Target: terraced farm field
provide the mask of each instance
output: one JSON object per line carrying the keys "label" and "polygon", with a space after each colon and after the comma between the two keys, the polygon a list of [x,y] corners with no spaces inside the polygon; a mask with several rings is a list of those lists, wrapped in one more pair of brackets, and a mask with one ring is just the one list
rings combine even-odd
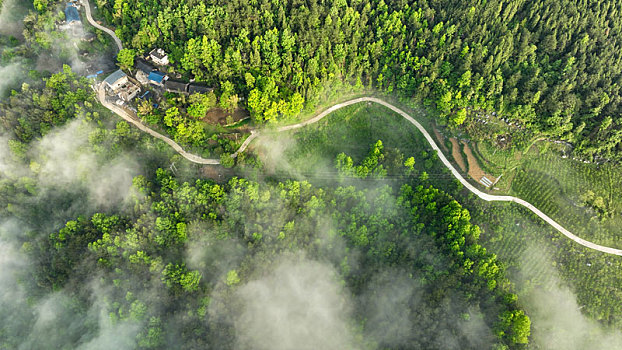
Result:
{"label": "terraced farm field", "polygon": [[512,182],[512,193],[517,196],[528,201],[556,220],[566,223],[567,228],[584,238],[599,244],[615,247],[622,247],[622,187],[622,170],[619,165],[607,164],[598,165],[561,158],[559,154],[550,152],[536,157],[532,156],[523,161]]}

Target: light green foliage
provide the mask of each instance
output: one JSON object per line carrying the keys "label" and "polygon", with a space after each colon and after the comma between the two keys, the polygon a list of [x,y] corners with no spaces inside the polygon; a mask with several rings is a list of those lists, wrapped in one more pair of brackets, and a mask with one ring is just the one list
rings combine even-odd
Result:
{"label": "light green foliage", "polygon": [[176,289],[180,289],[186,292],[194,292],[198,290],[201,278],[201,274],[197,271],[188,271],[184,263],[181,265],[169,263],[162,273],[162,280],[169,288]]}
{"label": "light green foliage", "polygon": [[169,130],[176,142],[189,143],[200,146],[206,137],[203,127],[200,121],[191,121],[184,118],[177,107],[172,107],[166,110],[163,121],[166,126],[170,128]]}
{"label": "light green foliage", "polygon": [[409,157],[404,163],[404,167],[406,167],[407,171],[409,174],[413,172],[414,170],[415,161],[414,157]]}
{"label": "light green foliage", "polygon": [[200,119],[204,117],[209,109],[216,106],[216,96],[212,91],[207,94],[193,94],[189,97],[189,101],[190,105],[187,110],[188,115],[195,119]]}
{"label": "light green foliage", "polygon": [[135,51],[131,49],[123,48],[125,49],[120,50],[117,56],[117,60],[120,67],[125,70],[129,70],[133,68],[134,64],[134,59],[136,55]]}
{"label": "light green foliage", "polygon": [[[619,52],[612,46],[603,48],[601,44],[619,40],[621,19],[611,14],[608,6],[597,6],[595,11],[589,3],[565,0],[527,1],[504,6],[492,1],[477,3],[418,2],[405,7],[402,3],[364,1],[343,3],[300,9],[290,1],[267,2],[259,12],[254,1],[231,8],[226,0],[218,0],[209,6],[185,0],[178,2],[157,1],[147,7],[140,1],[110,0],[101,3],[100,9],[130,49],[143,50],[159,43],[180,63],[174,69],[215,86],[222,82],[235,84],[235,92],[223,92],[220,102],[223,108],[232,110],[241,99],[247,100],[253,118],[258,122],[296,114],[299,110],[295,94],[312,103],[331,93],[333,86],[347,84],[372,87],[425,101],[439,111],[439,123],[460,125],[463,109],[497,114],[521,123],[527,131],[547,136],[562,137],[583,145],[575,151],[587,155],[600,154],[619,159],[616,148],[622,141],[617,123],[600,125],[609,116],[614,117],[622,102],[620,86],[609,81],[622,71],[621,65],[615,64]],[[26,33],[27,39],[48,47],[52,42],[43,27],[43,19],[29,19]],[[35,8],[46,13],[50,12],[46,0],[35,0]],[[572,22],[576,13],[583,14],[584,21]]]}
{"label": "light green foliage", "polygon": [[287,108],[285,112],[282,113],[288,116],[295,116],[302,110],[304,103],[304,99],[301,94],[300,94],[296,92],[292,95]]}
{"label": "light green foliage", "polygon": [[168,109],[167,108],[164,118],[164,123],[166,126],[171,127],[175,124],[175,125],[180,123],[181,121],[182,123],[182,118],[178,108],[176,107],[172,107]]}
{"label": "light green foliage", "polygon": [[219,104],[221,108],[227,111],[232,112],[237,108],[239,99],[237,94],[235,92],[234,86],[230,81],[226,81],[221,84],[222,93],[219,100]]}
{"label": "light green foliage", "polygon": [[247,88],[252,89],[254,88],[256,80],[254,76],[251,73],[247,72],[245,74],[245,80]]}
{"label": "light green foliage", "polygon": [[461,109],[457,111],[456,110],[455,114],[450,117],[450,124],[453,126],[458,126],[463,124],[466,119],[467,113],[465,109]]}
{"label": "light green foliage", "polygon": [[63,125],[78,114],[84,111],[89,100],[93,102],[93,95],[87,80],[74,74],[69,66],[64,65],[62,71],[54,74],[42,81],[38,80],[36,85],[22,85],[22,90],[14,92],[7,101],[0,104],[3,128],[13,134],[15,139],[24,143],[28,143],[33,139],[44,134],[54,127]]}
{"label": "light green foliage", "polygon": [[226,283],[228,286],[232,286],[237,285],[241,281],[238,274],[237,270],[229,270],[226,276]]}
{"label": "light green foliage", "polygon": [[502,334],[508,337],[511,342],[518,344],[524,344],[528,343],[528,338],[530,334],[530,330],[531,322],[528,316],[524,314],[523,310],[516,310],[512,311],[505,311],[501,317],[501,324],[504,329],[509,329],[509,334]]}
{"label": "light green foliage", "polygon": [[429,175],[426,171],[422,171],[419,177],[419,179],[420,181],[425,182],[429,179]]}
{"label": "light green foliage", "polygon": [[[49,0],[34,0],[33,3],[34,8],[38,11],[40,12],[44,12],[47,9],[48,3]],[[0,4],[1,6],[1,2]]]}
{"label": "light green foliage", "polygon": [[[471,223],[470,213],[448,195],[432,187],[418,184],[396,188],[385,184],[362,190],[353,186],[316,187],[307,182],[291,181],[267,184],[232,177],[224,186],[201,180],[184,182],[160,168],[150,182],[144,177],[136,177],[133,185],[141,195],[134,199],[133,209],[121,215],[94,214],[90,219],[80,218],[68,222],[65,227],[50,236],[49,250],[32,246],[32,254],[50,254],[54,264],[42,266],[38,273],[59,288],[82,281],[85,275],[97,274],[99,283],[106,288],[113,322],[130,320],[141,324],[137,339],[144,346],[156,346],[177,332],[161,325],[175,322],[183,329],[205,322],[215,309],[206,310],[211,300],[229,305],[237,294],[222,285],[233,287],[248,283],[248,275],[259,278],[276,261],[289,254],[295,256],[302,251],[315,261],[328,256],[342,288],[353,296],[354,307],[363,310],[370,305],[365,297],[368,290],[386,284],[380,271],[402,271],[403,282],[421,285],[416,295],[403,299],[399,307],[421,317],[416,328],[408,328],[409,335],[424,324],[426,333],[407,340],[408,344],[426,349],[446,330],[437,317],[446,317],[463,322],[465,314],[478,317],[499,334],[499,342],[512,346],[528,337],[530,323],[516,306],[517,298],[509,298],[509,285],[495,257],[478,243],[480,229]],[[178,335],[177,343],[204,345],[228,332],[217,327],[199,327],[200,337],[194,332]],[[380,142],[374,142],[367,156],[379,158],[390,151]],[[164,300],[174,313],[162,313],[159,300]],[[472,311],[485,302],[492,306],[475,315]],[[329,217],[333,224],[323,232],[317,232]],[[444,301],[452,297],[452,310],[445,310]],[[371,326],[363,325],[361,331],[372,335]],[[359,322],[364,316],[354,315],[352,321]],[[189,246],[195,258],[188,259]],[[397,166],[401,170],[404,162],[400,160]]]}
{"label": "light green foliage", "polygon": [[155,348],[161,345],[164,341],[162,331],[160,318],[155,316],[150,318],[146,331],[139,334],[138,339],[138,343],[141,347],[148,348]]}

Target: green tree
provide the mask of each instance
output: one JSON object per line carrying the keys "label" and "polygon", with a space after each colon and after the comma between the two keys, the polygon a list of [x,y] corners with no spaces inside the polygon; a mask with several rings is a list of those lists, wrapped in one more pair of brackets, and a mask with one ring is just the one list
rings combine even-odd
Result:
{"label": "green tree", "polygon": [[410,174],[415,171],[414,170],[415,161],[414,157],[410,157],[404,162],[404,166],[405,166],[407,170],[407,174]]}
{"label": "green tree", "polygon": [[465,109],[459,109],[458,111],[453,114],[450,118],[450,125],[454,126],[458,126],[463,124],[466,119],[467,113]]}
{"label": "green tree", "polygon": [[[33,3],[34,8],[41,13],[47,10],[47,8],[49,0],[34,0]],[[3,2],[0,2],[0,6],[2,3]]]}
{"label": "green tree", "polygon": [[134,61],[136,54],[134,50],[125,48],[119,51],[117,57],[118,64],[122,70],[131,70],[134,65]]}
{"label": "green tree", "polygon": [[237,285],[240,281],[237,270],[233,269],[235,270],[232,270],[228,271],[226,278],[226,283],[228,286],[232,286]]}
{"label": "green tree", "polygon": [[519,344],[527,344],[530,333],[531,322],[528,316],[524,312],[523,310],[514,310],[512,311],[506,311],[502,314],[501,319],[501,327],[508,330],[508,334],[503,333],[501,334],[505,334],[512,343]]}
{"label": "green tree", "polygon": [[220,157],[220,163],[223,167],[228,168],[232,168],[235,164],[235,159],[228,153],[222,153]]}

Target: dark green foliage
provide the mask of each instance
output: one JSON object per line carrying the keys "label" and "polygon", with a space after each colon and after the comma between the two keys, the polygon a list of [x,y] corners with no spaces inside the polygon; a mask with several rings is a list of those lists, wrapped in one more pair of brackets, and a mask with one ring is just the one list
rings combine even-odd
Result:
{"label": "dark green foliage", "polygon": [[[176,339],[176,346],[183,348],[192,346],[230,348],[235,345],[231,325],[204,311],[206,306],[214,297],[226,303],[231,293],[222,294],[222,288],[237,288],[285,254],[305,252],[308,258],[326,262],[334,266],[356,305],[355,319],[366,334],[373,331],[366,326],[366,305],[363,296],[369,288],[382,288],[371,283],[378,277],[378,271],[405,271],[410,281],[422,290],[406,299],[406,308],[417,308],[409,313],[413,327],[400,343],[410,347],[433,348],[440,346],[437,339],[445,330],[454,326],[451,313],[469,314],[473,307],[480,309],[484,322],[497,333],[495,342],[512,346],[525,342],[529,334],[529,320],[508,293],[509,284],[497,259],[478,243],[480,228],[470,223],[470,213],[448,195],[432,187],[405,185],[398,191],[386,186],[362,190],[354,187],[316,188],[306,182],[290,181],[267,185],[233,177],[225,186],[199,180],[194,183],[180,182],[169,173],[159,169],[152,184],[143,177],[134,178],[133,211],[123,216],[99,214],[68,222],[65,227],[50,235],[48,243],[28,252],[40,261],[39,277],[50,279],[55,290],[89,278],[80,271],[98,274],[100,283],[110,286],[111,319],[144,321],[136,339],[142,348],[168,347],[165,339]],[[199,265],[185,256],[188,248],[206,246],[206,265]],[[382,143],[373,144],[369,157],[382,158]],[[158,308],[152,307],[149,300],[158,300]],[[379,343],[382,348],[394,348],[394,345]],[[211,327],[195,327],[205,321]],[[75,265],[81,266],[77,272],[70,272]],[[452,311],[445,309],[451,299]],[[326,222],[333,222],[333,227],[327,229]],[[163,326],[175,322],[175,328]],[[194,328],[193,332],[177,332]],[[54,262],[48,269],[49,258]]]}

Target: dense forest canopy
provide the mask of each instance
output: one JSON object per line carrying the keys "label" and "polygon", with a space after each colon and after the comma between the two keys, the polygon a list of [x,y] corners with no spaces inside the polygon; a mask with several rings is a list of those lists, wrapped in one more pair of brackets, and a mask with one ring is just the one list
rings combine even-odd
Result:
{"label": "dense forest canopy", "polygon": [[498,0],[469,2],[444,0],[430,1],[369,1],[365,0],[293,1],[155,1],[97,0],[108,22],[116,26],[116,32],[128,46],[142,53],[159,46],[168,51],[176,67],[188,75],[215,85],[233,83],[236,91],[248,98],[248,106],[259,121],[292,112],[288,105],[298,103],[303,98],[312,102],[325,83],[338,80],[354,84],[370,85],[386,91],[424,100],[439,111],[439,121],[452,125],[461,124],[465,118],[496,112],[516,123],[516,131],[525,130],[574,142],[578,151],[587,156],[599,154],[615,159],[622,137],[622,130],[616,118],[620,110],[620,41],[622,27],[619,1],[552,1]]}
{"label": "dense forest canopy", "polygon": [[[104,332],[107,324],[128,327],[127,341],[145,349],[186,348],[285,348],[301,340],[288,337],[290,332],[324,348],[474,348],[515,346],[528,342],[531,321],[517,305],[516,295],[509,292],[510,286],[496,257],[478,243],[480,229],[470,223],[470,213],[448,195],[432,187],[403,185],[399,190],[381,184],[363,190],[350,185],[318,189],[305,182],[292,181],[265,184],[234,178],[224,185],[202,180],[191,183],[179,181],[170,173],[159,168],[153,182],[142,176],[136,177],[124,212],[79,216],[48,236],[32,231],[20,250],[35,262],[30,276],[20,277],[31,298],[57,291],[60,302],[54,317],[59,321],[69,312],[90,321],[60,330],[45,345],[56,347],[79,344]],[[5,332],[0,345],[10,348],[24,343],[39,348],[39,335],[50,331],[45,322],[33,322],[26,312],[21,319],[5,324],[21,331]],[[3,197],[2,208],[9,208],[21,221],[35,218],[34,213],[19,202]],[[105,322],[95,322],[89,315],[94,297],[98,307],[105,311]],[[279,313],[289,320],[298,320],[308,331],[282,323]],[[80,285],[86,281],[106,291],[106,297]],[[20,191],[23,185],[3,183],[4,191]],[[334,309],[327,314],[315,315],[314,307]],[[15,310],[9,306],[0,312],[4,319]],[[258,329],[252,324],[261,320],[271,323]],[[324,322],[345,332],[337,336]],[[270,310],[264,310],[257,302],[270,303]],[[34,196],[40,188],[31,184],[29,189]]]}

